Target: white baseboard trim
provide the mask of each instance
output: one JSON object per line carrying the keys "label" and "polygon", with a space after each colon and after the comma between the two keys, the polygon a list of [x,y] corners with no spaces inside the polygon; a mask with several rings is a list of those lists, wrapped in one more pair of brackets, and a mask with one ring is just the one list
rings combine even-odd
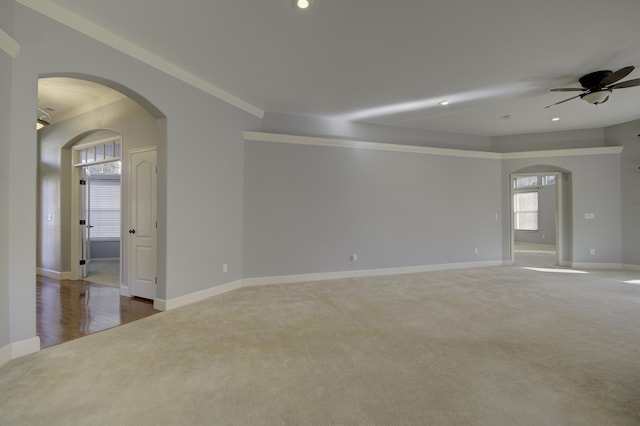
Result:
{"label": "white baseboard trim", "polygon": [[8,362],[12,359],[12,356],[11,345],[9,344],[0,349],[0,366],[1,366]]}
{"label": "white baseboard trim", "polygon": [[319,273],[250,278],[244,280],[244,287],[278,284],[284,284],[304,282],[363,277],[369,277],[406,274],[435,271],[494,266],[503,266],[503,261],[499,261],[491,261],[469,262],[446,264],[425,265],[405,267],[401,267],[378,269],[343,271],[337,272]]}
{"label": "white baseboard trim", "polygon": [[[556,245],[550,245],[538,243],[515,243],[515,247],[513,251],[517,253],[526,252],[541,253],[556,254]],[[519,244],[525,248],[517,248]]]}
{"label": "white baseboard trim", "polygon": [[175,309],[196,302],[231,291],[242,288],[244,284],[243,280],[238,280],[217,286],[167,300],[155,298],[154,303],[154,308],[163,311]]}
{"label": "white baseboard trim", "polygon": [[164,299],[155,298],[153,302],[153,308],[156,310],[162,311],[166,311],[167,301]]}
{"label": "white baseboard trim", "polygon": [[589,269],[612,270],[622,270],[622,264],[618,263],[601,263],[579,262],[573,262],[571,265],[572,268],[577,269]]}
{"label": "white baseboard trim", "polygon": [[626,270],[635,271],[640,271],[640,265],[624,264],[622,265],[622,269]]}
{"label": "white baseboard trim", "polygon": [[120,258],[118,257],[114,257],[112,258],[97,258],[91,259],[90,263],[91,262],[100,263],[101,261],[108,262],[120,261]]}
{"label": "white baseboard trim", "polygon": [[349,278],[394,275],[446,270],[477,268],[479,267],[502,266],[505,261],[499,260],[497,261],[485,261],[427,265],[378,269],[342,271],[336,272],[289,275],[251,278],[231,282],[167,300],[158,298],[154,299],[154,309],[164,311],[175,309],[199,301],[245,287],[278,284],[287,284],[303,282]]}
{"label": "white baseboard trim", "polygon": [[1,366],[13,359],[17,358],[34,353],[40,351],[40,339],[37,335],[35,337],[18,342],[12,343],[7,345],[0,349],[0,366]]}
{"label": "white baseboard trim", "polygon": [[66,280],[71,279],[71,272],[69,271],[61,272],[38,267],[36,270],[37,275],[40,275],[49,278],[59,280]]}
{"label": "white baseboard trim", "polygon": [[24,340],[17,342],[11,343],[11,353],[12,359],[17,358],[34,353],[39,352],[41,343],[39,336],[35,336],[35,337]]}
{"label": "white baseboard trim", "polygon": [[130,288],[122,283],[120,285],[120,295],[126,297],[131,297]]}

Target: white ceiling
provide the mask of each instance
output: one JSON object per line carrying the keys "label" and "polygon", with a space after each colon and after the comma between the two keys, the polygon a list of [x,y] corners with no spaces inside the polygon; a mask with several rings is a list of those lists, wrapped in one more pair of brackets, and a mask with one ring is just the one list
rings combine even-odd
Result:
{"label": "white ceiling", "polygon": [[[389,125],[484,135],[502,135],[602,127],[640,118],[640,87],[615,90],[608,103],[596,107],[578,99],[548,109],[544,107],[576,93],[550,93],[552,87],[579,86],[576,79],[587,72],[633,65],[639,67],[624,80],[640,77],[640,0],[396,0],[314,0],[312,9],[302,12],[293,9],[291,0],[116,0],[107,1],[50,0],[79,15],[265,111],[339,118]],[[444,99],[453,102],[445,108],[437,104]],[[551,117],[560,117],[560,121],[552,124]]]}
{"label": "white ceiling", "polygon": [[87,81],[68,78],[57,77],[40,79],[38,83],[38,106],[45,111],[52,117],[53,121],[60,121],[74,114],[97,108],[111,101],[124,97],[124,96],[105,86]]}

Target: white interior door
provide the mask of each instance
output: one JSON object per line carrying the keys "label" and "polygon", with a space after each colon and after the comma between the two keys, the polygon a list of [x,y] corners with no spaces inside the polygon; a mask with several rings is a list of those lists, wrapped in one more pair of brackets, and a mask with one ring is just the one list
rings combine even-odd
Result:
{"label": "white interior door", "polygon": [[130,181],[129,256],[129,285],[131,295],[154,300],[156,293],[157,276],[156,271],[156,249],[157,233],[156,210],[156,196],[157,181],[156,166],[157,162],[155,149],[135,151],[130,153]]}

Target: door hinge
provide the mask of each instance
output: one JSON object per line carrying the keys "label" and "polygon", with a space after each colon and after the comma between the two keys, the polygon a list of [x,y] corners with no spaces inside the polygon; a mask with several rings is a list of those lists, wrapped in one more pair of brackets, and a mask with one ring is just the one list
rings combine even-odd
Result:
{"label": "door hinge", "polygon": [[155,221],[155,227],[157,230],[157,221]]}
{"label": "door hinge", "polygon": [[155,278],[155,284],[157,284],[157,275]]}
{"label": "door hinge", "polygon": [[86,260],[85,259],[81,259],[79,262],[80,265],[84,265],[86,264]]}
{"label": "door hinge", "polygon": [[86,220],[82,219],[80,220],[79,221],[79,225],[86,225]]}
{"label": "door hinge", "polygon": [[86,185],[86,180],[84,179],[80,179],[79,184],[82,185]]}

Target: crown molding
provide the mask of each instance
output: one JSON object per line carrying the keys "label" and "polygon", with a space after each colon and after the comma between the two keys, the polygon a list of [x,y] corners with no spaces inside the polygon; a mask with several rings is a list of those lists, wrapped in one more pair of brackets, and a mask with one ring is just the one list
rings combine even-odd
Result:
{"label": "crown molding", "polygon": [[15,59],[20,51],[20,47],[19,43],[8,34],[4,30],[0,29],[0,50]]}
{"label": "crown molding", "polygon": [[623,150],[623,146],[612,146],[608,147],[599,147],[583,148],[567,149],[553,150],[533,151],[523,152],[505,153],[501,154],[503,159],[507,160],[510,159],[518,159],[535,158],[554,157],[580,156],[595,155],[620,154]]}
{"label": "crown molding", "polygon": [[456,157],[476,158],[498,160],[557,157],[594,155],[619,154],[623,151],[623,147],[619,146],[536,151],[507,153],[499,153],[467,150],[438,148],[408,145],[403,145],[329,138],[279,134],[250,131],[244,131],[243,138],[248,141],[268,142],[303,145],[321,146],[384,151],[423,154]]}
{"label": "crown molding", "polygon": [[423,154],[457,157],[479,158],[497,160],[501,159],[501,154],[497,153],[478,151],[438,148],[408,145],[393,144],[339,139],[278,134],[246,131],[243,134],[245,140],[291,144],[335,147],[395,152]]}
{"label": "crown molding", "polygon": [[123,99],[128,99],[128,97],[121,93],[116,91],[114,91],[88,102],[60,115],[55,117],[52,123],[56,124],[80,115],[117,102]]}
{"label": "crown molding", "polygon": [[264,114],[263,110],[241,99],[176,65],[119,36],[72,12],[48,0],[15,0],[20,4],[33,10],[98,41],[161,71],[190,85],[223,101],[259,118],[263,118]]}

